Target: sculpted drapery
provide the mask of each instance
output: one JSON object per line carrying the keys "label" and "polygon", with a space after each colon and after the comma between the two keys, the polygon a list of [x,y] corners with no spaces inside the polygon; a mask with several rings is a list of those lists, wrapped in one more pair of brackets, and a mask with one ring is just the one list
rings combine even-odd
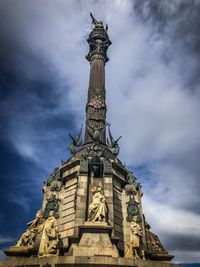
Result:
{"label": "sculpted drapery", "polygon": [[39,253],[38,251],[39,256],[46,256],[54,254],[56,254],[57,250],[58,240],[58,228],[57,219],[55,219],[51,211],[49,215],[49,216],[43,224],[39,230],[40,231],[42,232],[40,244],[39,249]]}
{"label": "sculpted drapery", "polygon": [[130,241],[127,245],[126,254],[125,252],[125,257],[128,257],[137,259],[141,259],[142,255],[140,255],[141,253],[141,242],[142,232],[141,227],[137,222],[137,218],[136,215],[130,223],[130,231],[131,229]]}
{"label": "sculpted drapery", "polygon": [[103,189],[102,185],[97,185],[99,186],[92,185],[93,200],[91,204],[89,206],[89,212],[88,221],[94,222],[98,221],[101,222],[105,222],[106,220],[107,214],[108,208],[107,210],[107,205],[105,197],[103,193]]}

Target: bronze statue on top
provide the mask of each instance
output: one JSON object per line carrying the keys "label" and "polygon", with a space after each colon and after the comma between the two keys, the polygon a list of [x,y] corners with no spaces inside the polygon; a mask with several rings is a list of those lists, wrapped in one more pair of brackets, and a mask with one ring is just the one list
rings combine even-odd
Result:
{"label": "bronze statue on top", "polygon": [[90,34],[88,40],[87,40],[89,44],[90,48],[90,50],[86,58],[89,62],[94,54],[98,54],[102,55],[106,63],[109,60],[106,53],[108,48],[111,44],[111,41],[109,40],[108,33],[107,35],[108,26],[106,25],[105,29],[101,21],[97,21],[92,14],[91,12],[90,15],[92,19],[92,23],[93,23],[95,27],[94,28]]}
{"label": "bronze statue on top", "polygon": [[92,23],[94,24],[96,28],[99,28],[104,29],[106,32],[108,29],[108,25],[106,24],[105,30],[104,28],[102,21],[97,21],[94,17],[92,13],[90,11],[90,15],[92,19]]}

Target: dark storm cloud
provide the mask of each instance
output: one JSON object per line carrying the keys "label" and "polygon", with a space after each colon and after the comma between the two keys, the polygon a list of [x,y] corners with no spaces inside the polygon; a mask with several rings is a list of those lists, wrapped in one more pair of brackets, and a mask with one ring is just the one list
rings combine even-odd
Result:
{"label": "dark storm cloud", "polygon": [[0,143],[1,158],[0,171],[1,189],[0,200],[1,206],[0,225],[1,229],[0,236],[0,241],[1,249],[5,248],[12,244],[16,242],[17,238],[19,238],[20,234],[25,230],[27,222],[33,219],[33,215],[37,209],[39,209],[41,204],[42,198],[42,193],[41,191],[42,179],[40,183],[38,181],[38,176],[45,177],[46,173],[35,164],[32,162],[22,159],[20,156],[13,152],[13,150],[10,146],[10,144],[4,141],[3,145],[1,141]]}
{"label": "dark storm cloud", "polygon": [[34,73],[37,72],[38,76],[41,75],[50,74],[46,63],[46,66],[43,64],[41,56],[34,53],[28,45],[27,26],[27,17],[23,15],[25,10],[20,10],[21,4],[23,7],[23,1],[19,1],[17,6],[14,5],[14,1],[1,1],[0,26],[0,37],[1,47],[0,51],[1,67],[6,72],[13,72],[17,74],[17,75],[21,75],[20,81],[22,77],[29,78],[28,74],[30,74],[30,77],[34,77]]}
{"label": "dark storm cloud", "polygon": [[159,32],[167,42],[166,48],[163,52],[163,59],[167,62],[175,59],[173,58],[177,56],[180,58],[182,65],[181,67],[179,66],[181,74],[183,75],[183,79],[187,88],[194,89],[199,86],[200,79],[198,70],[200,66],[200,18],[199,14],[200,10],[200,3],[198,0],[184,1],[168,1],[144,0],[142,1],[136,1],[134,6],[136,11],[138,12],[140,18],[147,24],[149,23],[153,25],[153,30]]}
{"label": "dark storm cloud", "polygon": [[[128,164],[133,167],[143,186],[144,196],[143,200],[145,213],[154,231],[158,233],[164,244],[169,244],[176,256],[175,260],[194,261],[200,261],[199,257],[200,203],[199,193],[200,183],[199,177],[200,173],[199,163],[200,153],[200,142],[198,128],[200,112],[199,85],[199,69],[200,65],[199,56],[199,43],[200,39],[199,32],[200,19],[199,18],[200,6],[198,1],[134,1],[134,6],[131,12],[132,16],[132,22],[131,26],[127,23],[125,28],[127,32],[123,35],[123,45],[127,45],[120,58],[120,49],[112,56],[119,59],[115,65],[121,75],[119,79],[115,76],[113,81],[110,72],[109,78],[117,96],[112,96],[112,100],[115,105],[110,105],[113,110],[112,122],[117,125],[120,120],[121,127],[115,127],[117,132],[124,136],[121,151]],[[190,253],[184,253],[188,244]],[[180,244],[186,240],[185,248]],[[116,108],[119,104],[121,108],[119,112]],[[126,66],[125,70],[119,67],[121,65]],[[121,93],[126,88],[125,95]]]}
{"label": "dark storm cloud", "polygon": [[[167,1],[145,0],[143,1],[136,1],[134,5],[134,9],[137,13],[139,19],[142,20],[145,25],[152,25],[152,34],[160,41],[161,39],[160,52],[161,58],[169,68],[173,65],[176,65],[177,75],[180,75],[182,86],[182,90],[190,90],[190,95],[194,95],[199,100],[199,86],[200,78],[199,74],[200,62],[200,19],[199,15],[200,11],[200,1]],[[189,187],[195,189],[191,191],[193,200],[190,202],[185,194],[185,198],[181,197],[180,201],[177,205],[177,207],[200,214],[200,200],[198,196],[199,190],[195,190],[196,188],[200,188],[200,182],[199,178],[200,170],[198,159],[200,158],[200,142],[197,142],[196,146],[188,148],[186,153],[168,156],[167,162],[168,170],[173,169],[175,176],[177,169],[182,170],[182,178],[176,186],[180,188]],[[198,124],[198,117],[194,118],[193,116],[195,123]],[[162,182],[167,181],[167,179],[161,179]],[[170,175],[174,173],[169,171]],[[188,102],[190,97],[188,94]],[[188,140],[189,144],[192,140]],[[175,196],[178,200],[178,195]]]}
{"label": "dark storm cloud", "polygon": [[[0,242],[3,249],[15,243],[20,234],[25,230],[27,222],[33,219],[36,210],[41,207],[42,197],[42,185],[44,180],[52,169],[59,165],[61,158],[66,159],[68,155],[67,147],[69,141],[67,137],[67,131],[73,131],[74,124],[73,119],[73,114],[70,113],[67,99],[68,83],[62,79],[50,63],[39,51],[30,45],[29,40],[31,34],[31,30],[28,25],[29,17],[25,16],[26,10],[22,8],[25,3],[21,1],[14,8],[15,1],[1,1],[0,6],[0,85],[0,149],[1,153],[0,160],[0,170],[1,188],[0,199],[1,205],[0,226],[3,230],[0,234]],[[61,99],[66,101],[66,107],[59,108]]]}
{"label": "dark storm cloud", "polygon": [[[30,9],[24,1],[20,1],[15,8],[12,1],[1,1],[1,8],[0,41],[1,42],[0,53],[0,65],[1,73],[0,77],[1,91],[1,132],[2,138],[9,137],[11,142],[15,145],[15,147],[21,154],[40,161],[44,163],[47,158],[50,151],[56,142],[58,146],[68,147],[63,142],[64,132],[73,127],[73,116],[67,116],[67,109],[65,108],[60,108],[61,99],[66,99],[66,106],[67,108],[67,96],[68,86],[67,81],[62,80],[52,65],[45,56],[30,43],[31,34],[30,18],[32,14]],[[42,146],[44,154],[40,155]],[[24,147],[21,143],[26,140]],[[36,13],[34,19],[38,19]],[[36,151],[39,146],[40,150]],[[54,154],[56,153],[54,148]]]}
{"label": "dark storm cloud", "polygon": [[181,251],[186,251],[184,250],[190,251],[194,251],[199,252],[200,242],[200,237],[198,236],[190,236],[188,232],[188,236],[184,235],[180,235],[176,234],[170,236],[170,235],[166,238],[169,240],[167,244],[167,249],[172,250],[170,251],[177,250],[177,248]]}

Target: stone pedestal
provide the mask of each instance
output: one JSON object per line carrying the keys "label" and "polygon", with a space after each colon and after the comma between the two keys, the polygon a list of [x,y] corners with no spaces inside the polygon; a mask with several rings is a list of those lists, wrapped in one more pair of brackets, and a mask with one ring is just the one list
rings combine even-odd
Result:
{"label": "stone pedestal", "polygon": [[87,257],[96,256],[100,256],[117,257],[119,256],[118,251],[114,243],[114,240],[111,239],[111,235],[112,227],[108,226],[107,223],[94,223],[86,222],[86,224],[82,226],[79,227],[80,239],[78,240],[80,240],[78,244],[73,243],[70,248],[69,253],[70,255],[77,256],[89,256]]}

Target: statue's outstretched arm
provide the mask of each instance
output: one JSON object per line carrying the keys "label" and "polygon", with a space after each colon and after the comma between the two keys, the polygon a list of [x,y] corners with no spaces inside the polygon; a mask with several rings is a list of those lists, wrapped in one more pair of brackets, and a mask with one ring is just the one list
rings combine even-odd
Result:
{"label": "statue's outstretched arm", "polygon": [[92,23],[95,24],[97,23],[97,21],[94,17],[92,13],[90,11],[90,15],[92,19]]}

